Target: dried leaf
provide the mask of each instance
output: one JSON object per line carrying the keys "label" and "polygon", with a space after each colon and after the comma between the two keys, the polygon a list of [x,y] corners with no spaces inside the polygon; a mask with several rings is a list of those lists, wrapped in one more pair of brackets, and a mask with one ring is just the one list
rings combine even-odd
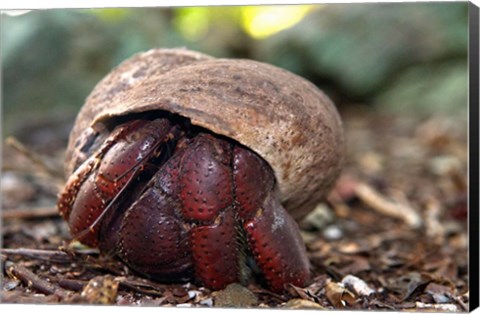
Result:
{"label": "dried leaf", "polygon": [[344,242],[339,245],[337,249],[340,252],[346,254],[357,254],[368,253],[380,246],[385,239],[382,235],[374,235],[361,239],[354,239],[354,241],[348,242]]}
{"label": "dried leaf", "polygon": [[367,271],[371,269],[371,267],[369,259],[361,256],[355,256],[351,258],[352,262],[346,266],[338,270],[340,273],[347,274],[357,274],[363,271]]}
{"label": "dried leaf", "polygon": [[297,299],[299,298],[295,299],[292,299],[287,302],[284,306],[285,308],[292,309],[326,309],[319,304],[308,300],[302,299]]}
{"label": "dried leaf", "polygon": [[452,288],[447,286],[442,285],[435,283],[432,282],[426,287],[425,292],[432,296],[432,297],[436,303],[447,303],[452,302],[452,298],[451,297],[453,294]]}
{"label": "dried leaf", "polygon": [[355,298],[354,294],[347,289],[345,287],[342,283],[337,283],[332,281],[327,284],[325,288],[325,293],[328,299],[332,305],[336,308],[344,308],[347,304],[351,305],[355,304]]}
{"label": "dried leaf", "polygon": [[406,294],[403,299],[403,301],[410,301],[414,300],[414,298],[423,293],[425,289],[432,280],[433,279],[427,279],[423,278],[420,274],[416,273],[412,273],[407,276],[404,277],[404,279],[408,279],[409,281],[407,285],[407,290]]}
{"label": "dried leaf", "polygon": [[287,290],[292,296],[296,296],[301,299],[310,301],[315,302],[317,301],[316,297],[314,295],[309,289],[305,288],[301,288],[296,286],[292,284],[290,284],[287,286]]}
{"label": "dried leaf", "polygon": [[96,277],[90,280],[83,290],[81,295],[88,303],[95,304],[113,304],[115,301],[117,295],[119,282],[112,276],[107,275],[102,277]]}

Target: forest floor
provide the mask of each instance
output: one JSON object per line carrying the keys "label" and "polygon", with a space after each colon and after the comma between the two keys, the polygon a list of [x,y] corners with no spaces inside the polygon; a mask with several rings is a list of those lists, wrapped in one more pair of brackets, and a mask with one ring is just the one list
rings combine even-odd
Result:
{"label": "forest floor", "polygon": [[162,284],[136,276],[118,261],[99,255],[97,251],[68,241],[70,237],[66,223],[56,214],[55,203],[58,189],[63,183],[58,174],[69,128],[69,124],[30,125],[28,130],[15,134],[34,158],[46,159],[52,172],[8,144],[3,145],[1,185],[2,189],[2,248],[0,252],[3,279],[0,297],[2,303],[35,303],[102,304],[189,307],[229,307],[347,309],[413,311],[466,312],[469,304],[467,210],[467,124],[449,117],[399,117],[373,112],[363,108],[350,107],[342,114],[346,131],[348,155],[344,171],[325,202],[300,224],[315,277],[307,287],[288,286],[285,294],[276,294],[255,282],[245,287],[234,284],[221,291],[212,291],[193,284]]}

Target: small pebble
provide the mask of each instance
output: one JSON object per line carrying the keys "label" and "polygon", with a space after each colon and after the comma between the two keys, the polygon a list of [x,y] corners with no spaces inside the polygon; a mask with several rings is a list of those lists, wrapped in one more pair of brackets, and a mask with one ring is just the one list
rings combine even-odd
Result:
{"label": "small pebble", "polygon": [[429,171],[434,174],[440,176],[444,176],[454,171],[461,171],[462,167],[461,161],[457,158],[453,156],[438,156],[431,159],[428,163]]}
{"label": "small pebble", "polygon": [[200,292],[199,291],[191,290],[189,292],[188,290],[188,295],[190,299],[192,299],[196,297]]}
{"label": "small pebble", "polygon": [[6,278],[3,284],[3,290],[8,291],[15,289],[20,283],[20,281],[18,280],[14,280]]}
{"label": "small pebble", "polygon": [[330,208],[324,204],[318,204],[312,212],[307,215],[302,222],[308,227],[312,227],[317,230],[321,230],[323,229],[334,220],[334,216]]}
{"label": "small pebble", "polygon": [[342,238],[343,237],[343,233],[341,229],[338,226],[334,225],[330,225],[332,226],[328,226],[323,232],[323,236],[328,240],[337,240]]}
{"label": "small pebble", "polygon": [[207,307],[212,307],[213,305],[213,300],[212,298],[208,298],[208,299],[203,300],[199,302],[200,305],[209,306]]}

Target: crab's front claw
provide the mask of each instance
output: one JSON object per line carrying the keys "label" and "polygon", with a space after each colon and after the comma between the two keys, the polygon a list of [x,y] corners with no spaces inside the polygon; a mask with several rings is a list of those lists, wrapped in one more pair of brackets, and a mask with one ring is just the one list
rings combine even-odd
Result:
{"label": "crab's front claw", "polygon": [[131,184],[145,166],[145,163],[157,154],[164,143],[172,138],[171,133],[171,123],[166,119],[158,119],[151,121],[138,119],[127,122],[116,127],[112,133],[103,143],[98,150],[76,169],[75,173],[70,177],[59,197],[58,206],[61,214],[68,222],[74,239],[80,240],[85,244],[95,247],[99,246],[98,237],[98,231],[101,225],[102,218],[106,216],[114,207],[115,202]]}

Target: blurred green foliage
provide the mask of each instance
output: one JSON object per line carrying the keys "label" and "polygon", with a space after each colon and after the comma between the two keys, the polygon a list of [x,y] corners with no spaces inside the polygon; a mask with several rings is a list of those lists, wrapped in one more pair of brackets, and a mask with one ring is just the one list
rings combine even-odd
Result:
{"label": "blurred green foliage", "polygon": [[467,89],[468,5],[464,3],[386,3],[382,4],[347,5],[331,5],[308,16],[298,25],[267,40],[259,46],[256,55],[258,59],[280,64],[292,71],[299,73],[315,81],[325,81],[340,98],[374,104],[399,111],[429,114],[438,110],[453,112],[467,108]]}
{"label": "blurred green foliage", "polygon": [[65,9],[34,11],[18,16],[2,15],[3,124],[6,135],[16,129],[21,121],[44,118],[49,120],[54,116],[72,119],[93,87],[110,69],[135,53],[157,47],[186,47],[219,57],[251,58],[271,63],[290,70],[311,80],[335,99],[340,107],[356,101],[390,110],[431,114],[438,111],[466,113],[467,107],[467,93],[468,3],[423,3],[323,5],[261,6],[110,9]]}

